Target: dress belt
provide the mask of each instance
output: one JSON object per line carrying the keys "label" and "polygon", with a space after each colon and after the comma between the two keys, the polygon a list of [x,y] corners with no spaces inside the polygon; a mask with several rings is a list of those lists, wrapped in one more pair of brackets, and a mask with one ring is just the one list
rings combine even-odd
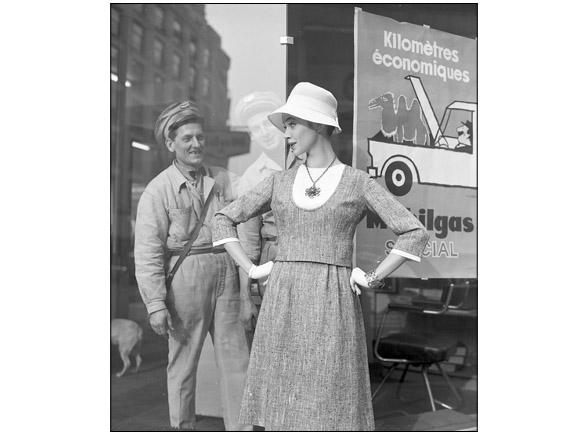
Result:
{"label": "dress belt", "polygon": [[273,241],[273,242],[277,241],[277,236],[266,236],[262,237],[263,239],[264,240],[269,241]]}
{"label": "dress belt", "polygon": [[[226,252],[226,251],[223,246],[218,246],[214,247],[210,246],[212,247],[193,248],[188,252],[187,256],[205,254],[213,253],[215,254],[222,253]],[[182,252],[183,251],[171,251],[170,254],[171,257],[176,256],[180,256]]]}

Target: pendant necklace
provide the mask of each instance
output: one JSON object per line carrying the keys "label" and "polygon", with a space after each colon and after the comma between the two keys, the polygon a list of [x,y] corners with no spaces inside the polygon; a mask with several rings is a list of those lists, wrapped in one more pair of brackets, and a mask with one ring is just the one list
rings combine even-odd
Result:
{"label": "pendant necklace", "polygon": [[328,166],[322,174],[315,180],[313,180],[307,165],[306,160],[304,163],[305,166],[309,177],[312,183],[312,186],[306,189],[305,190],[305,195],[311,199],[319,196],[321,191],[321,189],[317,187],[316,188],[316,184],[333,164],[337,158],[336,155],[335,157]]}

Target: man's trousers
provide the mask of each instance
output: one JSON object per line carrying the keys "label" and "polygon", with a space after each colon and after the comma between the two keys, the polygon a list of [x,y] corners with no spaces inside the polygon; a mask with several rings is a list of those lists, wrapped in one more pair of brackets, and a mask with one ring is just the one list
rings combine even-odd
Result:
{"label": "man's trousers", "polygon": [[[169,337],[169,349],[167,375],[169,409],[171,426],[177,428],[190,429],[195,427],[195,396],[197,367],[207,332],[211,334],[216,362],[220,375],[220,389],[225,427],[226,431],[252,430],[251,426],[239,425],[238,419],[249,358],[248,348],[244,329],[238,318],[240,304],[238,275],[236,267],[228,253],[213,254],[212,253],[187,256],[175,276],[168,292],[166,305],[172,316],[174,328]],[[180,256],[172,256],[169,267],[171,268]]]}

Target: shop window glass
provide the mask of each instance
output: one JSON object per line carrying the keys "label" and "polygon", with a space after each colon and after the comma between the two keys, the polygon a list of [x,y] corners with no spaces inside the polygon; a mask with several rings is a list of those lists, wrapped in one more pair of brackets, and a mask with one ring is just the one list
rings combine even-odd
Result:
{"label": "shop window glass", "polygon": [[116,35],[118,35],[120,31],[120,13],[117,9],[113,8],[111,8],[111,34]]}
{"label": "shop window glass", "polygon": [[132,25],[130,42],[132,48],[138,52],[142,52],[143,50],[144,28],[138,23],[134,22]]}
{"label": "shop window glass", "polygon": [[196,74],[196,70],[192,65],[189,69],[189,83],[190,91],[192,92],[196,90],[197,81]]}
{"label": "shop window glass", "polygon": [[213,67],[213,66],[215,59],[215,50],[210,50],[209,53],[208,58],[207,67],[210,71]]}
{"label": "shop window glass", "polygon": [[[134,277],[132,224],[136,216],[137,201],[147,184],[171,163],[172,155],[153,141],[153,123],[163,108],[171,102],[198,93],[193,96],[206,120],[207,137],[219,147],[210,147],[206,159],[209,164],[222,166],[239,175],[259,156],[256,137],[250,135],[248,123],[234,112],[236,104],[253,91],[271,91],[285,102],[287,76],[289,89],[299,81],[310,81],[326,87],[334,93],[340,104],[340,122],[344,132],[335,139],[335,148],[340,160],[352,164],[353,100],[353,5],[271,4],[182,4],[152,4],[149,16],[133,13],[132,20],[123,19],[120,11],[111,6],[111,38],[117,46],[111,46],[111,72],[121,63],[126,62],[128,83],[123,98],[118,93],[122,87],[111,81],[111,104],[120,103],[120,113],[130,113],[119,120],[114,115],[111,128],[113,145],[117,158],[111,169],[114,193],[111,220],[113,254],[111,258],[111,297],[114,316],[128,317],[119,301],[135,303],[144,310]],[[451,19],[446,25],[440,11],[436,23],[431,20],[431,5],[366,4],[362,7],[368,12],[389,16],[397,21],[412,22],[415,10],[421,10],[422,20],[414,24],[426,24],[443,31],[455,33],[451,26],[467,25],[466,20]],[[421,294],[428,294],[446,285],[448,281],[399,279],[393,278],[394,295],[408,289],[418,289]],[[145,29],[167,30],[155,32],[163,48],[145,46]],[[151,146],[151,152],[137,151],[143,160],[139,161],[130,152],[133,141]],[[279,36],[294,35],[295,46],[280,46]],[[129,47],[122,47],[118,34],[127,34]],[[132,58],[145,49],[144,64]],[[375,320],[365,324],[367,333],[372,334]],[[478,24],[473,22],[470,33],[463,36],[474,37]],[[185,29],[188,48],[180,47]],[[217,40],[209,34],[208,27],[218,35]],[[165,65],[165,69],[148,70],[157,65]],[[153,87],[142,85],[148,78]],[[133,11],[132,5],[118,7]],[[222,143],[230,143],[230,147],[223,148]],[[171,43],[179,45],[170,50]],[[389,301],[378,301],[378,306]],[[183,65],[187,74],[181,74]]]}
{"label": "shop window glass", "polygon": [[197,45],[195,41],[193,40],[191,40],[189,44],[189,52],[190,60],[194,62],[196,61],[197,49]]}
{"label": "shop window glass", "polygon": [[144,82],[144,67],[142,63],[135,59],[133,59],[130,64],[130,67],[128,76],[128,80],[131,86],[139,89],[143,88]]}
{"label": "shop window glass", "polygon": [[153,23],[155,27],[156,28],[160,30],[164,30],[165,14],[164,10],[160,7],[156,5],[154,7],[154,14]]}
{"label": "shop window glass", "polygon": [[209,96],[210,88],[210,80],[206,77],[204,77],[202,83],[202,93],[204,97],[205,97]]}
{"label": "shop window glass", "polygon": [[111,64],[110,62],[111,68],[111,73],[117,74],[118,72],[118,66],[119,50],[116,46],[111,46]]}
{"label": "shop window glass", "polygon": [[181,74],[181,58],[179,54],[175,53],[172,56],[172,74],[174,78],[179,79]]}
{"label": "shop window glass", "polygon": [[156,101],[156,102],[160,102],[164,100],[164,81],[162,77],[157,75],[154,78],[154,94]]}
{"label": "shop window glass", "polygon": [[210,64],[210,50],[207,48],[205,48],[203,52],[203,65],[205,69],[208,69]]}
{"label": "shop window glass", "polygon": [[163,56],[164,46],[163,44],[160,40],[156,39],[154,40],[153,51],[153,60],[155,65],[159,67],[163,66]]}
{"label": "shop window glass", "polygon": [[178,44],[182,43],[183,38],[182,31],[182,26],[180,22],[176,20],[174,20],[173,25],[173,34],[174,42]]}
{"label": "shop window glass", "polygon": [[136,126],[141,126],[143,122],[143,106],[137,101],[135,101],[131,106],[129,109],[130,115],[130,121],[131,125]]}
{"label": "shop window glass", "polygon": [[205,106],[202,111],[205,119],[210,119],[211,115],[209,108],[206,106]]}
{"label": "shop window glass", "polygon": [[[158,3],[148,4],[143,15],[132,4],[111,5],[111,70],[120,77],[111,81],[111,104],[119,103],[118,111],[112,111],[113,153],[117,158],[112,160],[112,244],[112,303],[114,308],[126,300],[132,303],[141,303],[134,277],[132,225],[136,216],[137,201],[146,185],[171,163],[172,153],[154,142],[153,133],[154,122],[161,110],[174,101],[191,97],[197,102],[206,119],[207,132],[219,146],[209,148],[207,159],[210,165],[222,166],[236,173],[257,158],[250,150],[249,136],[241,120],[234,120],[234,107],[238,101],[254,90],[273,92],[285,100],[286,90],[286,48],[279,44],[279,37],[286,35],[286,5]],[[149,152],[130,146],[133,142],[149,146]],[[255,43],[252,39],[234,36],[250,34],[253,28],[256,34]],[[126,77],[116,66],[126,64]],[[120,312],[113,308],[115,315],[128,316],[124,311]],[[128,11],[132,18],[128,21],[122,11]],[[264,74],[260,74],[260,65],[264,66]]]}
{"label": "shop window glass", "polygon": [[[353,156],[354,98],[354,5],[318,4],[289,4],[287,17],[288,23],[287,35],[293,35],[296,43],[288,48],[288,85],[290,89],[299,81],[309,81],[325,87],[333,93],[338,101],[339,122],[343,130],[333,141],[335,151],[340,160],[351,165]],[[477,283],[475,279],[449,278],[433,278],[427,279],[389,277],[385,291],[362,293],[362,302],[366,315],[365,327],[369,356],[373,355],[372,346],[383,314],[389,302],[439,303],[452,284],[458,285],[468,281],[471,287],[462,308],[468,310],[477,307]],[[363,11],[419,26],[425,24],[433,29],[471,38],[475,38],[477,30],[476,5],[404,4],[374,3],[376,4],[361,4]],[[460,378],[477,374],[477,331],[475,309],[467,313],[447,313],[441,316],[409,316],[398,319],[399,325],[408,319],[407,325],[415,330],[424,329],[449,337],[459,337],[458,349],[466,354],[460,365],[448,363],[448,370],[460,370]]]}

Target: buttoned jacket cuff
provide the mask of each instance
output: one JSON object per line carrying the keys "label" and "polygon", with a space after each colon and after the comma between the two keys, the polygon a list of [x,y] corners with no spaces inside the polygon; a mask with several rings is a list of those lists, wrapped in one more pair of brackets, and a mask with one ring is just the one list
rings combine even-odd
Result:
{"label": "buttoned jacket cuff", "polygon": [[392,249],[391,253],[394,253],[401,256],[413,261],[420,262],[421,260],[421,258],[420,257],[403,251],[396,249]]}

